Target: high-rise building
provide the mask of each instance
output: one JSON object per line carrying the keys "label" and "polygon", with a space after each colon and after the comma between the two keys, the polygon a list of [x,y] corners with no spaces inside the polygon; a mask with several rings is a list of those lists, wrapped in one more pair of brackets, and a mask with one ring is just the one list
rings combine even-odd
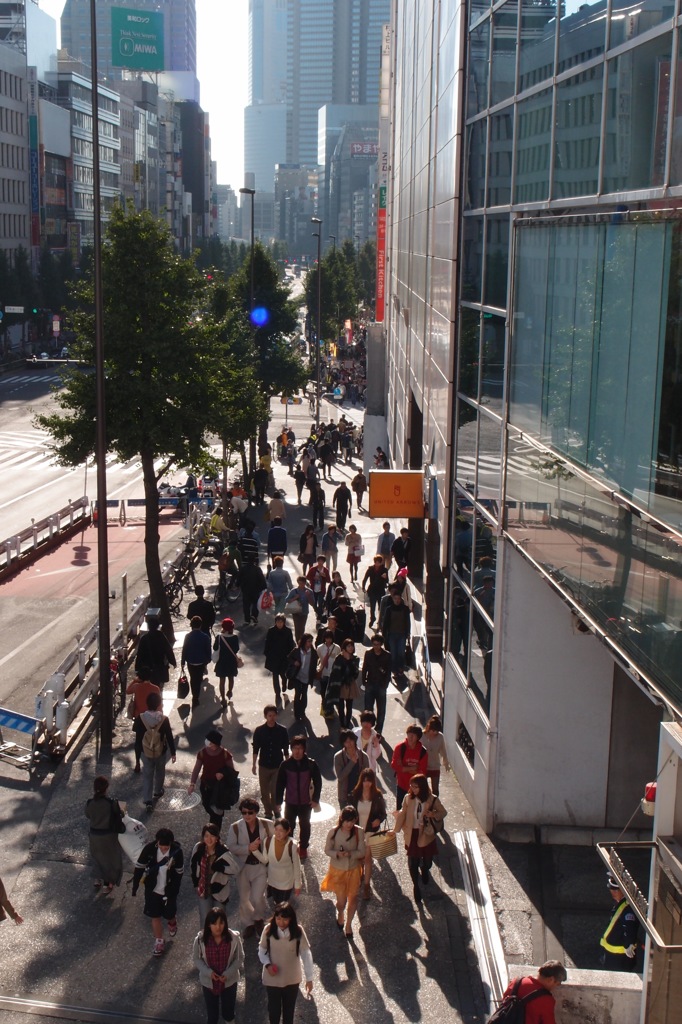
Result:
{"label": "high-rise building", "polygon": [[[121,69],[113,67],[111,62],[112,52],[111,7],[121,7],[157,12],[164,14],[164,49],[166,70],[187,71],[196,74],[196,13],[195,0],[124,0],[97,0],[97,48],[98,70],[101,75],[114,79],[122,77]],[[70,55],[86,64],[90,65],[90,0],[66,0],[61,19],[61,45]]]}
{"label": "high-rise building", "polygon": [[249,63],[248,70],[249,104],[269,104],[286,102],[287,72],[287,0],[249,0]]}
{"label": "high-rise building", "polygon": [[27,114],[27,77],[26,56],[18,49],[0,43],[0,249],[7,255],[10,265],[18,248],[28,249],[30,241],[29,134]]}
{"label": "high-rise building", "polygon": [[[633,9],[613,0],[579,4],[397,0],[394,4],[385,319],[386,423],[392,466],[422,471],[426,510],[409,524],[414,546],[410,575],[423,577],[425,672],[441,705],[449,761],[485,829],[500,833],[520,825],[543,842],[605,842],[604,852],[648,932],[641,1021],[679,1022],[682,977],[674,952],[682,942],[682,280],[682,151],[679,143],[682,96],[675,86],[680,50],[675,9],[658,0],[644,0]],[[653,859],[644,871],[631,868],[621,834],[635,828]],[[639,805],[648,781],[658,778],[654,817],[647,817]]]}
{"label": "high-rise building", "polygon": [[287,96],[289,116],[287,161],[308,164],[316,162],[318,147],[318,111],[325,103],[342,104],[374,104],[378,101],[381,42],[381,26],[390,20],[390,0],[290,0],[288,8],[288,47]]}
{"label": "high-rise building", "polygon": [[[376,105],[378,100],[381,38],[381,26],[390,19],[390,0],[251,0],[249,28],[250,102],[245,118],[245,172],[255,172],[257,190],[271,190],[275,164],[289,164],[312,167],[319,162],[320,141],[319,110],[327,104],[334,104],[336,110],[358,105]],[[286,148],[281,149],[282,120],[285,116]]]}

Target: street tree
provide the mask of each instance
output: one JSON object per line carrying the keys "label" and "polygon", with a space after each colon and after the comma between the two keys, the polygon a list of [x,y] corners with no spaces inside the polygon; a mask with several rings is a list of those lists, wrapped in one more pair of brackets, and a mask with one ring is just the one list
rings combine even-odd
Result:
{"label": "street tree", "polygon": [[[280,282],[277,266],[271,255],[259,242],[254,246],[253,309],[264,312],[258,319],[252,318],[253,343],[255,348],[257,372],[263,395],[268,403],[272,396],[280,393],[293,394],[305,385],[307,373],[298,355],[291,347],[290,341],[297,331],[296,307],[291,300],[288,287]],[[251,315],[251,255],[249,251],[239,271],[229,281],[232,299],[247,315]],[[267,438],[267,413],[260,422],[259,444],[263,445]]]}
{"label": "street tree", "polygon": [[[206,301],[206,283],[192,261],[177,255],[167,228],[149,213],[115,207],[108,226],[102,252],[106,425],[106,449],[122,460],[140,459],[146,503],[145,524],[145,561],[152,604],[161,608],[165,633],[173,635],[159,557],[159,523],[158,482],[172,465],[198,467],[208,457],[211,408],[223,379],[217,365],[225,355],[219,342],[219,332],[211,315],[199,315]],[[51,434],[53,451],[62,465],[76,466],[95,454],[95,376],[71,369],[66,372],[65,387],[55,395],[59,411],[37,418],[37,423]],[[90,276],[78,288],[79,307],[74,316],[77,340],[71,347],[75,356],[91,364],[94,359],[94,284]]]}
{"label": "street tree", "polygon": [[[357,296],[354,265],[349,263],[343,252],[339,250],[330,250],[322,260],[321,297],[321,329],[322,339],[336,338],[345,319],[354,319],[357,314]],[[305,291],[306,301],[313,325],[317,324],[318,269],[316,265],[309,272],[306,278]]]}

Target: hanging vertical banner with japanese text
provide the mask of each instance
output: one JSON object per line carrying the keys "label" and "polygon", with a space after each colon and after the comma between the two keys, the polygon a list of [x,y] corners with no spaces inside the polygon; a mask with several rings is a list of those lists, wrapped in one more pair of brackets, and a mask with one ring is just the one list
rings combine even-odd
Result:
{"label": "hanging vertical banner with japanese text", "polygon": [[375,322],[383,322],[385,317],[386,232],[387,204],[390,91],[390,25],[383,25],[382,30],[382,42],[380,79],[378,176],[377,231],[377,248],[375,314]]}

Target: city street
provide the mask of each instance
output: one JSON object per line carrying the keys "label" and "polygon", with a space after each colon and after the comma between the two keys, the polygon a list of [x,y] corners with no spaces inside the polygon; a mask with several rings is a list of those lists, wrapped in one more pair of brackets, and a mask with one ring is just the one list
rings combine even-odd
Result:
{"label": "city street", "polygon": [[[4,928],[5,954],[0,961],[0,1023],[12,1024],[17,1015],[3,997],[13,996],[55,1003],[54,1014],[65,1004],[79,1009],[63,1013],[64,1020],[122,1019],[200,1022],[204,1012],[189,952],[199,919],[187,873],[180,895],[179,932],[161,961],[152,959],[149,926],[142,914],[142,896],[131,898],[129,869],[119,891],[107,898],[92,893],[85,822],[81,812],[97,771],[112,775],[115,795],[129,803],[130,812],[154,828],[169,824],[189,855],[206,813],[184,794],[196,752],[211,725],[221,728],[242,776],[242,795],[257,794],[257,783],[250,772],[250,738],[272,693],[270,678],[262,669],[262,645],[267,624],[243,628],[240,603],[226,607],[237,623],[245,665],[237,680],[234,704],[222,715],[213,695],[213,665],[198,709],[192,713],[188,703],[174,700],[176,672],[163,699],[178,743],[178,763],[169,767],[164,798],[149,817],[140,802],[140,777],[131,773],[131,736],[127,722],[117,730],[112,762],[101,759],[94,736],[81,752],[58,770],[51,787],[46,781],[32,794],[25,779],[10,769],[5,771],[6,820],[13,821],[5,874],[26,922],[24,929]],[[482,991],[468,932],[457,857],[450,837],[442,837],[438,867],[421,909],[414,907],[404,851],[377,866],[372,899],[361,906],[352,943],[347,942],[334,926],[333,900],[318,891],[325,870],[324,837],[336,818],[336,787],[331,761],[338,744],[338,723],[327,724],[319,715],[319,698],[310,694],[308,727],[310,750],[323,771],[323,813],[313,827],[312,855],[304,867],[304,887],[297,906],[311,941],[316,967],[312,1001],[299,1000],[296,1018],[306,1022],[375,1020],[390,1024],[433,1018],[472,1022],[483,1018]],[[392,745],[403,737],[405,724],[426,713],[420,686],[412,697],[391,687],[380,774],[390,810],[395,806],[389,762]],[[238,998],[237,1019],[246,1022],[263,1021],[266,1009],[254,939],[246,940],[246,974]],[[287,489],[287,524],[292,552],[310,513],[306,506],[298,509],[285,468],[276,467],[278,483]],[[445,799],[453,827],[475,825],[451,775]],[[289,419],[300,437],[310,423],[309,411],[290,406]],[[363,514],[353,519],[366,537],[369,562],[376,528]],[[217,580],[214,560],[206,559],[199,576],[210,594]],[[292,735],[297,729],[289,704],[280,717]],[[229,908],[230,924],[238,926],[235,896]],[[352,467],[335,468],[334,479],[347,478]],[[293,575],[298,565],[290,553],[286,566]],[[266,528],[260,510],[255,510],[263,539]],[[183,623],[179,619],[176,645],[181,644]],[[329,503],[334,488],[326,484]],[[26,943],[28,926],[34,941]]]}

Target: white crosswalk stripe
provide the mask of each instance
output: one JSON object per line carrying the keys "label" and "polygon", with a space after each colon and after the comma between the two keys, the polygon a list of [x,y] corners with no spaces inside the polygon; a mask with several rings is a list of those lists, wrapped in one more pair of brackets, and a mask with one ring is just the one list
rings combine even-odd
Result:
{"label": "white crosswalk stripe", "polygon": [[32,374],[28,375],[13,375],[8,377],[4,377],[0,380],[0,384],[22,384],[34,382],[57,382],[61,380],[60,376],[53,373],[49,374],[37,375]]}
{"label": "white crosswalk stripe", "polygon": [[[49,448],[49,435],[43,431],[27,431],[23,433],[7,431],[0,431],[0,469],[17,469],[36,472],[46,468],[53,468],[59,465],[57,457]],[[111,473],[119,473],[129,475],[141,473],[141,462],[135,459],[120,463],[115,453],[108,453],[106,457],[107,470]],[[156,459],[153,468],[157,471],[166,464],[166,459]],[[88,460],[88,469],[94,472],[95,468],[94,460]],[[77,469],[84,469],[86,464],[81,464]]]}

